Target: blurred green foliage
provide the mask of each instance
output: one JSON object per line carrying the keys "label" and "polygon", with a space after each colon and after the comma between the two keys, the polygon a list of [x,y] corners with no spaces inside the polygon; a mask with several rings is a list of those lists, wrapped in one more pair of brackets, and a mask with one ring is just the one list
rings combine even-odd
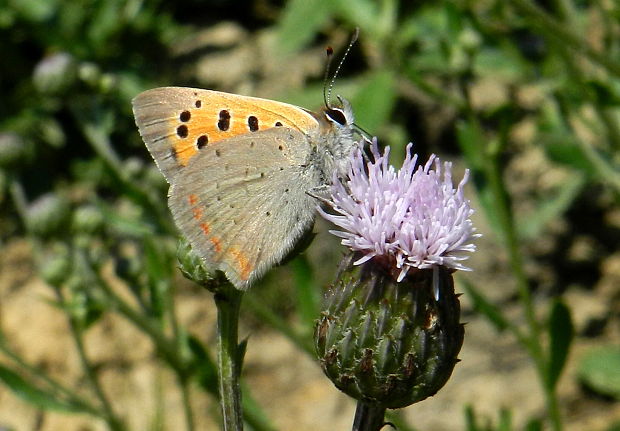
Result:
{"label": "blurred green foliage", "polygon": [[[523,262],[539,259],[528,248],[559,220],[596,237],[604,255],[615,252],[620,234],[597,220],[579,225],[579,210],[598,196],[596,211],[603,214],[618,204],[620,129],[620,7],[616,2],[552,1],[541,6],[528,0],[500,1],[294,0],[282,2],[220,0],[172,2],[160,0],[3,0],[0,11],[0,246],[23,236],[30,241],[38,271],[54,293],[57,306],[65,311],[93,400],[82,399],[79,388],[69,388],[29,364],[11,349],[10,335],[0,333],[0,381],[14,393],[41,409],[84,412],[104,420],[112,430],[125,430],[119,409],[106,395],[83,345],[84,333],[107,312],[119,312],[151,340],[164,365],[175,372],[184,395],[190,382],[198,382],[206,392],[216,397],[212,352],[190,328],[179,327],[173,303],[179,279],[175,261],[176,234],[166,204],[166,183],[149,158],[133,123],[130,100],[141,91],[159,85],[212,86],[218,81],[199,78],[193,66],[203,57],[225,54],[265,33],[275,38],[273,51],[259,53],[270,61],[297,61],[334,39],[343,46],[356,25],[362,36],[342,71],[335,88],[352,101],[359,124],[382,141],[401,148],[411,139],[420,153],[440,152],[463,158],[472,172],[475,191],[493,238],[507,255],[514,286],[508,287],[521,301],[526,328],[512,321],[469,279],[464,285],[477,309],[501,330],[510,331],[532,357],[546,395],[546,419],[556,431],[562,429],[556,386],[568,357],[574,335],[571,311],[560,298],[548,302],[531,294],[531,287],[543,284],[525,271]],[[248,294],[248,306],[257,321],[276,328],[307,352],[321,285],[329,281],[330,270],[302,255],[289,266],[293,282],[281,282],[287,277],[268,275],[261,298]],[[511,162],[527,151],[539,152],[545,162],[536,175],[554,169],[563,179],[550,184],[523,177],[527,190],[516,197],[516,185],[506,176]],[[312,107],[322,103],[321,73],[308,76],[299,88],[280,89],[286,100]],[[251,36],[215,47],[195,41],[194,37],[228,20]],[[616,370],[597,365],[597,355],[583,362],[580,377],[596,390],[609,393],[609,378]],[[244,399],[248,424],[254,429],[274,429],[249,393]],[[551,296],[564,292],[577,274],[561,261],[555,284],[545,292]],[[513,430],[508,412],[501,413],[498,427],[478,425],[472,409],[467,411],[468,430]],[[131,304],[117,293],[101,273],[109,262],[131,296]],[[247,77],[248,81],[275,79],[266,70]],[[533,312],[535,301],[542,302],[546,317],[538,319]],[[191,407],[186,406],[187,428],[193,428]],[[538,431],[540,423],[533,420],[525,429]],[[525,139],[518,137],[524,125],[530,127]],[[524,199],[529,203],[522,211],[514,211]],[[297,318],[300,324],[291,327],[288,320]],[[332,262],[340,251],[331,250]]]}

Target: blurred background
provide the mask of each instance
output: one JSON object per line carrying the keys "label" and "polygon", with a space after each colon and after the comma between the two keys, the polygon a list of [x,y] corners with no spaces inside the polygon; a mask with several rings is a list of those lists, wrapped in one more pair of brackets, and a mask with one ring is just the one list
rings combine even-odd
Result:
{"label": "blurred background", "polygon": [[[469,264],[475,271],[456,275],[466,330],[461,359],[448,383],[436,396],[388,417],[401,430],[601,430],[620,430],[620,121],[620,6],[615,0],[485,0],[431,1],[365,0],[183,0],[0,0],[0,430],[198,430],[219,428],[213,363],[215,312],[210,293],[185,281],[176,267],[177,234],[166,205],[167,185],[152,161],[134,126],[130,100],[143,90],[164,85],[193,86],[281,100],[311,109],[321,107],[326,46],[333,46],[338,60],[357,26],[361,36],[343,66],[333,91],[351,100],[358,124],[391,148],[397,166],[409,141],[424,160],[431,152],[453,162],[457,182],[467,168],[473,173],[466,191],[476,211],[474,223],[483,235]],[[350,430],[355,404],[325,379],[312,353],[312,333],[325,287],[331,282],[343,250],[325,222],[317,220],[314,241],[305,252],[273,271],[244,296],[240,336],[249,338],[242,380],[248,430]]]}

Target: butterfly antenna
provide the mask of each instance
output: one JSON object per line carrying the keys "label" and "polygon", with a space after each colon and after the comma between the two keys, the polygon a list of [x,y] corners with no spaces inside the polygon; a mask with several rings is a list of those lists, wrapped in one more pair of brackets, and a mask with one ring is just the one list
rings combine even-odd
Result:
{"label": "butterfly antenna", "polygon": [[325,68],[323,87],[323,93],[324,101],[326,108],[330,108],[329,98],[327,94],[327,90],[329,77],[329,73],[330,69],[333,59],[333,54],[334,52],[332,47],[328,46],[326,49],[327,60]]}
{"label": "butterfly antenna", "polygon": [[[341,59],[327,87],[327,94],[325,95],[325,86],[324,89],[324,97],[326,104],[326,108],[331,108],[330,102],[331,100],[331,92],[334,85],[336,79],[343,64],[351,49],[358,39],[359,35],[359,27],[356,27],[350,42]],[[328,55],[329,53],[329,48],[328,49]]]}

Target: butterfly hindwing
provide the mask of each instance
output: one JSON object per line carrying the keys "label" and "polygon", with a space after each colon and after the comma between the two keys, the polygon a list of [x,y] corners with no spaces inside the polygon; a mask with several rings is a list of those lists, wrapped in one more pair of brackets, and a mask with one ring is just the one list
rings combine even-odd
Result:
{"label": "butterfly hindwing", "polygon": [[171,188],[169,203],[177,224],[209,268],[223,270],[237,288],[246,288],[251,282],[284,257],[297,240],[312,223],[316,201],[306,193],[319,182],[317,171],[306,163],[310,143],[304,134],[286,127],[278,127],[234,137],[234,143],[223,140],[203,148],[186,166],[183,175],[176,178]]}

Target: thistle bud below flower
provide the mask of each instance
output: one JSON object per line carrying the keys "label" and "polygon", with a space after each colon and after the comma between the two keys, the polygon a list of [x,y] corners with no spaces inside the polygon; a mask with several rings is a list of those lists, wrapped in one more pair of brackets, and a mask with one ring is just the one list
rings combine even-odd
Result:
{"label": "thistle bud below flower", "polygon": [[[343,261],[339,276],[326,297],[325,309],[318,322],[315,334],[315,347],[324,372],[338,388],[357,400],[387,408],[402,408],[433,395],[446,383],[454,368],[463,340],[463,325],[459,323],[460,307],[450,272],[444,268],[411,271],[400,283],[379,262],[371,261],[359,266],[353,265],[354,255],[349,255]],[[441,301],[435,300],[434,289],[440,292]]]}

